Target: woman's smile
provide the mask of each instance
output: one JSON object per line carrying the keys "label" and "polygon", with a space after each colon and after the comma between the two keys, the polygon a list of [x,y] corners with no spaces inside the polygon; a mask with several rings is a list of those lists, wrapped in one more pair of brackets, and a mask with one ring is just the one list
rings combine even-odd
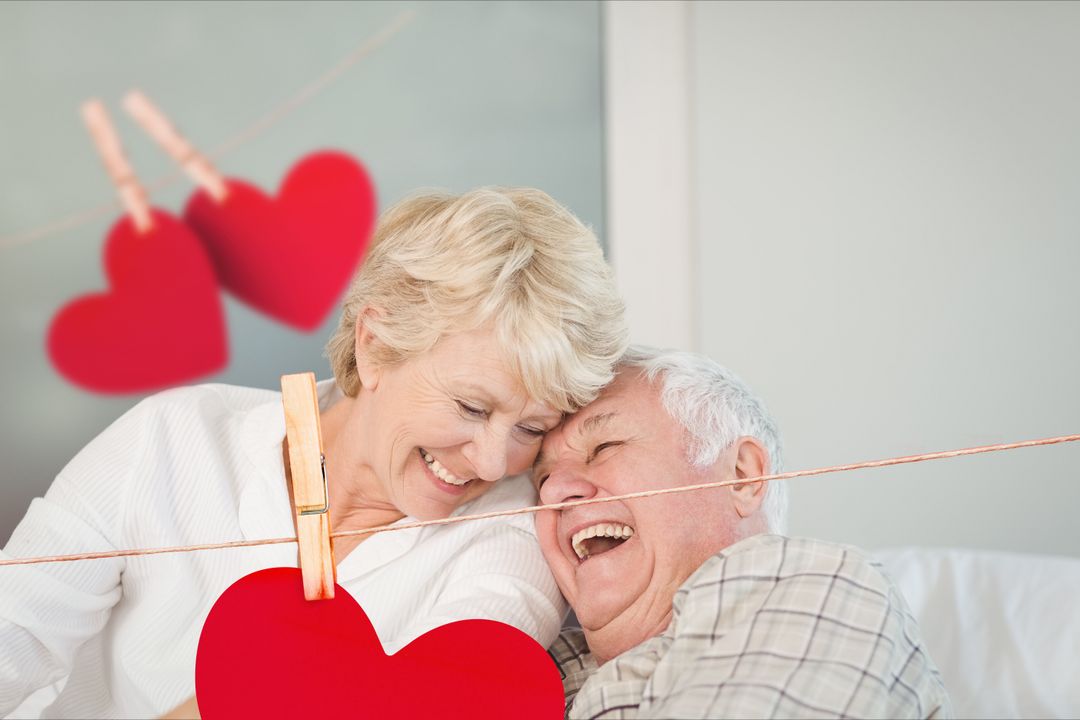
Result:
{"label": "woman's smile", "polygon": [[466,491],[475,479],[465,480],[459,478],[444,467],[428,452],[422,448],[417,448],[425,473],[435,485],[445,492],[455,495],[461,495]]}

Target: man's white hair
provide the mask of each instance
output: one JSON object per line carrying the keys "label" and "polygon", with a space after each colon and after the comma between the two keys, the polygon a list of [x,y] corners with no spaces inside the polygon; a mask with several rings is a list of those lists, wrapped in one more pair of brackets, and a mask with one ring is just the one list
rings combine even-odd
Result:
{"label": "man's white hair", "polygon": [[[765,474],[782,473],[782,444],[776,424],[759,398],[734,373],[707,357],[693,353],[635,345],[630,347],[619,362],[620,367],[638,368],[649,382],[661,379],[661,402],[668,413],[688,434],[688,461],[699,469],[708,467],[741,436],[755,437],[763,446],[769,456]],[[784,533],[787,524],[788,492],[784,481],[772,481],[767,484],[761,508],[770,533]]]}

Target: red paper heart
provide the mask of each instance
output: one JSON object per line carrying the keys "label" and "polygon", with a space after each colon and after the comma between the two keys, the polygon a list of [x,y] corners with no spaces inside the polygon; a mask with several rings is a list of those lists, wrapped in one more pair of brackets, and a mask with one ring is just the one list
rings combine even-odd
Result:
{"label": "red paper heart", "polygon": [[93,391],[109,393],[139,392],[160,389],[211,373],[226,365],[228,354],[222,304],[213,268],[199,241],[188,228],[166,212],[154,208],[152,229],[140,235],[128,217],[115,222],[108,235],[103,253],[106,276],[111,288],[110,292],[84,295],[68,303],[54,316],[47,337],[47,350],[56,369],[73,383]]}
{"label": "red paper heart", "polygon": [[509,625],[487,620],[458,621],[429,631],[392,656],[386,655],[364,611],[344,589],[337,585],[334,600],[305,601],[299,569],[271,568],[242,577],[221,595],[204,624],[198,647],[196,666],[196,695],[200,713],[207,720],[218,718],[443,718],[554,719],[563,717],[563,691],[558,670],[543,648],[528,636]]}
{"label": "red paper heart", "polygon": [[220,205],[202,190],[193,194],[186,207],[183,219],[202,237],[224,287],[256,309],[297,328],[311,330],[318,328],[349,282],[365,250],[374,225],[376,209],[375,191],[364,168],[349,156],[335,152],[321,152],[306,156],[289,171],[276,198],[269,198],[258,188],[237,179],[228,179],[228,195]]}

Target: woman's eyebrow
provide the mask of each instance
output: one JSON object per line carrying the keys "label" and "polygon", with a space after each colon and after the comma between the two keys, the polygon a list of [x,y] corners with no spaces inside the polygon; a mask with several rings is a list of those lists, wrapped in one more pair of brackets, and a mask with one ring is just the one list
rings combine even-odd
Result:
{"label": "woman's eyebrow", "polygon": [[484,400],[495,404],[499,404],[499,399],[492,394],[489,388],[481,384],[470,381],[465,381],[460,383],[460,388],[479,396],[478,399]]}

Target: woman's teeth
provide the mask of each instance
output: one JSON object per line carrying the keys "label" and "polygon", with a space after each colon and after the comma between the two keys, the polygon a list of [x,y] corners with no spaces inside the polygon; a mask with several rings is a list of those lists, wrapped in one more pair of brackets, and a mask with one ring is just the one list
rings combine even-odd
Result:
{"label": "woman's teeth", "polygon": [[601,523],[578,530],[571,539],[572,546],[580,561],[586,559],[591,553],[585,545],[586,541],[595,538],[613,538],[615,543],[604,543],[603,549],[597,548],[602,552],[615,546],[628,539],[634,534],[634,530],[630,526],[610,523]]}
{"label": "woman's teeth", "polygon": [[421,450],[422,457],[434,474],[448,484],[459,486],[464,485],[470,481],[459,478],[450,472],[445,468],[428,452]]}

